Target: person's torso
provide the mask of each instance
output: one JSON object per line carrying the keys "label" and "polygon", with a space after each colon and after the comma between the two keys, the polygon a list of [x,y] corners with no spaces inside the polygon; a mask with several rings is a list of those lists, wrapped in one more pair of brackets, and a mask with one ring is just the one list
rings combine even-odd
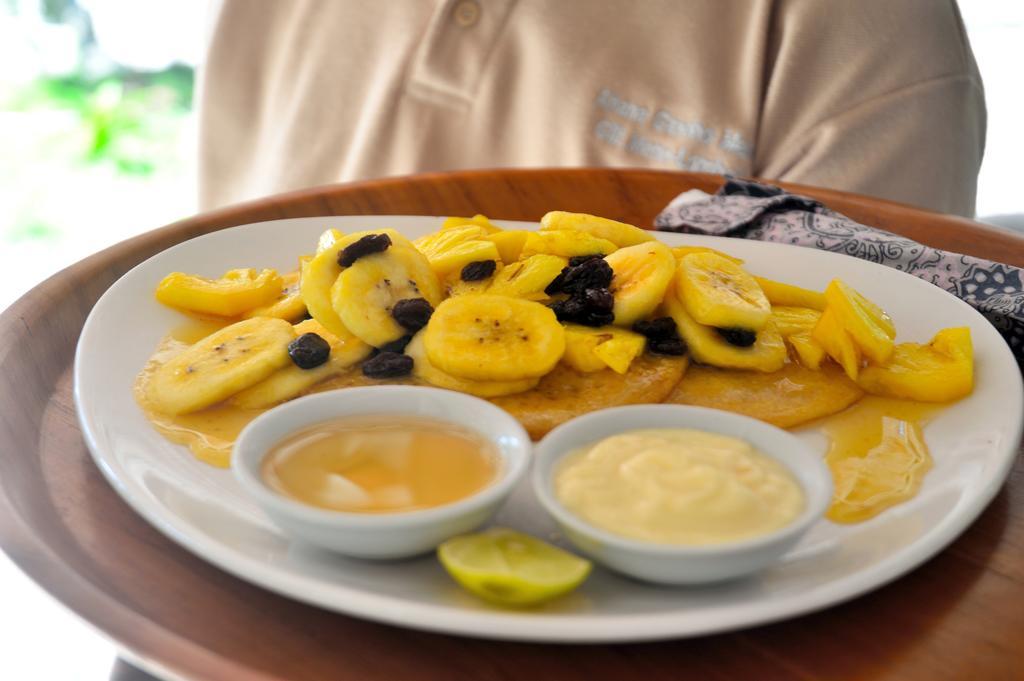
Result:
{"label": "person's torso", "polygon": [[770,1],[670,0],[549,1],[541,0],[390,0],[386,2],[263,2],[225,0],[217,22],[202,93],[203,203],[207,207],[301,186],[422,171],[505,166],[633,166],[749,174],[762,94],[771,6]]}

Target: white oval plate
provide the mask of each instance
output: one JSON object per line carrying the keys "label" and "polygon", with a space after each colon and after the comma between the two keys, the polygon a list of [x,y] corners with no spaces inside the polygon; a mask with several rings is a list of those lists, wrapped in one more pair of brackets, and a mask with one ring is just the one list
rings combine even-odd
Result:
{"label": "white oval plate", "polygon": [[[778,244],[659,233],[665,243],[714,246],[744,259],[753,273],[820,290],[835,276],[843,279],[888,310],[898,324],[899,341],[927,341],[941,327],[966,325],[972,329],[976,363],[975,393],[942,413],[924,431],[935,461],[917,497],[862,524],[842,526],[822,520],[779,565],[753,578],[713,587],[670,588],[647,585],[598,569],[577,592],[537,611],[506,611],[486,606],[454,585],[433,556],[392,563],[361,562],[309,548],[282,535],[244,494],[228,472],[199,463],[184,448],[164,440],[149,424],[132,398],[132,381],[160,340],[182,317],[155,302],[152,291],[164,275],[175,270],[215,277],[235,267],[295,269],[298,256],[313,250],[318,233],[331,226],[346,232],[392,226],[413,237],[438,229],[441,217],[346,217],[282,219],[232,228],[184,242],[140,264],[114,284],[95,305],[83,329],[75,360],[75,399],[84,436],[98,466],[119,494],[141,515],[180,545],[236,576],[298,600],[364,618],[420,629],[491,638],[562,642],[634,641],[705,634],[778,620],[827,607],[871,590],[909,571],[950,543],[977,517],[1005,481],[1021,437],[1024,399],[1019,370],[1006,344],[987,321],[966,304],[934,286],[898,271],[838,254]],[[497,518],[497,522],[561,544],[553,522],[546,517],[525,481]],[[811,430],[800,435],[824,453],[826,441],[821,433]],[[530,224],[498,223],[507,227],[536,228]]]}

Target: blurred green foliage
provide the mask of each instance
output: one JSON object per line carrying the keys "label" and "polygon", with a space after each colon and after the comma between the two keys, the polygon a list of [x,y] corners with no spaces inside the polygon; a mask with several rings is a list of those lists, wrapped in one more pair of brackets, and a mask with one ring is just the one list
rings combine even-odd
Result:
{"label": "blurred green foliage", "polygon": [[120,172],[131,175],[149,175],[157,165],[177,155],[167,147],[167,134],[179,126],[192,107],[193,69],[178,64],[164,71],[153,73],[142,73],[122,70],[99,79],[92,79],[80,74],[62,77],[42,77],[16,92],[4,106],[8,110],[26,112],[46,110],[65,110],[75,113],[82,134],[80,147],[70,160],[91,164],[110,163]]}
{"label": "blurred green foliage", "polygon": [[[0,211],[8,214],[0,223],[0,241],[9,244],[63,244],[72,236],[84,220],[102,230],[119,229],[131,220],[129,196],[159,213],[174,210],[181,202],[180,193],[160,191],[174,187],[187,172],[187,125],[192,105],[193,69],[179,64],[160,72],[148,73],[119,69],[97,78],[81,74],[40,77],[0,97],[0,110],[16,114],[17,126],[0,130],[0,184]],[[83,198],[98,194],[120,199],[122,213],[113,210],[110,202],[104,202],[106,210],[90,218],[81,212]],[[79,196],[78,206],[69,204],[65,197]]]}
{"label": "blurred green foliage", "polygon": [[18,243],[24,241],[50,241],[60,237],[60,231],[53,226],[45,223],[37,222],[28,222],[20,225],[17,225],[8,232],[7,239],[10,243]]}
{"label": "blurred green foliage", "polygon": [[[158,72],[142,72],[120,66],[97,43],[89,13],[75,0],[0,0],[0,19],[9,27],[23,21],[23,37],[9,53],[26,56],[24,62],[11,61],[0,78],[0,309],[38,280],[94,251],[154,227],[179,219],[195,210],[193,118],[192,114],[193,68],[179,64]],[[34,51],[53,48],[57,59],[34,58]],[[46,74],[51,69],[62,69],[63,75]]]}

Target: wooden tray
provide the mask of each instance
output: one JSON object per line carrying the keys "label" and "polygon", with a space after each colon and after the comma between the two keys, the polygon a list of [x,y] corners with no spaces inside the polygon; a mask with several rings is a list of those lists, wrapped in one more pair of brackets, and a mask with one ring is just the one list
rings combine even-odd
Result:
{"label": "wooden tray", "polygon": [[[673,196],[692,187],[713,191],[722,180],[718,176],[650,171],[580,169],[564,170],[479,171],[418,176],[326,187],[278,196],[201,215],[126,241],[68,268],[32,290],[0,316],[0,545],[23,570],[63,603],[117,641],[129,656],[155,672],[188,678],[233,681],[244,679],[524,679],[615,678],[900,679],[1010,678],[1019,673],[1024,639],[1024,471],[1018,460],[1007,485],[977,522],[947,550],[908,576],[851,603],[793,621],[730,634],[666,643],[610,646],[551,646],[471,640],[405,630],[361,621],[287,600],[231,577],[174,545],[131,511],[101,477],[81,440],[73,406],[71,372],[75,344],[89,309],[109,285],[138,262],[181,241],[229,226],[284,217],[356,214],[486,214],[494,218],[535,220],[550,208],[584,211],[646,225]],[[792,186],[855,219],[944,248],[1024,266],[1024,238],[963,219],[937,215],[898,204],[827,190]]]}

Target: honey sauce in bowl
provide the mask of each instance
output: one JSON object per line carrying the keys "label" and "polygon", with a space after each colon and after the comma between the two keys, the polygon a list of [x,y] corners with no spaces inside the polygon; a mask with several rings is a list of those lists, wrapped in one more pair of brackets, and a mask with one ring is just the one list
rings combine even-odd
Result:
{"label": "honey sauce in bowl", "polygon": [[319,508],[348,512],[371,513],[394,513],[421,510],[450,504],[475,494],[495,480],[499,469],[499,459],[491,442],[472,430],[451,423],[410,415],[350,415],[307,427],[287,437],[269,450],[261,466],[261,477],[269,487],[285,496]]}

